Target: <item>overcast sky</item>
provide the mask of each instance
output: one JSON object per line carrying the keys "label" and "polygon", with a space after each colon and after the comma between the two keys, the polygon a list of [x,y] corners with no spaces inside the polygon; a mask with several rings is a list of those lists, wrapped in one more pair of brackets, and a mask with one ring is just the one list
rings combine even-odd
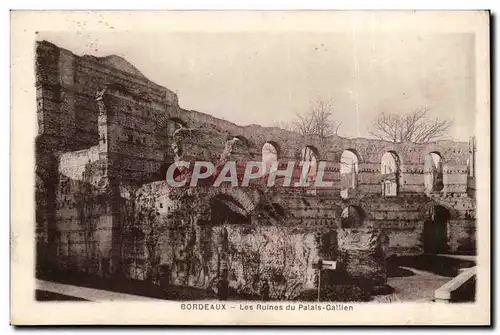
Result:
{"label": "overcast sky", "polygon": [[430,108],[429,117],[453,118],[454,124],[449,137],[458,140],[466,140],[473,134],[475,109],[474,39],[472,34],[419,34],[406,31],[380,34],[353,31],[338,33],[278,33],[228,33],[130,33],[40,33],[38,38],[50,41],[79,55],[88,54],[97,56],[118,55],[126,59],[151,80],[178,93],[180,107],[196,110],[243,125],[252,124],[269,125],[294,118],[294,113],[307,111],[312,101],[319,99],[333,101],[335,118],[343,122],[339,135],[349,137],[369,137],[369,125],[379,112],[405,112],[424,106]]}

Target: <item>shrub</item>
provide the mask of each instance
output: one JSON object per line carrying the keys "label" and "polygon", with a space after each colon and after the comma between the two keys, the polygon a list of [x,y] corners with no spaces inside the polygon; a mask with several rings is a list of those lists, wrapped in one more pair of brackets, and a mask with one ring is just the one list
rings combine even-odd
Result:
{"label": "shrub", "polygon": [[[371,297],[368,291],[364,289],[359,286],[352,284],[340,284],[336,285],[332,285],[327,287],[322,287],[320,294],[320,301],[345,302],[362,302],[371,300]],[[299,295],[295,300],[300,301],[317,301],[317,290],[313,289],[302,291]]]}

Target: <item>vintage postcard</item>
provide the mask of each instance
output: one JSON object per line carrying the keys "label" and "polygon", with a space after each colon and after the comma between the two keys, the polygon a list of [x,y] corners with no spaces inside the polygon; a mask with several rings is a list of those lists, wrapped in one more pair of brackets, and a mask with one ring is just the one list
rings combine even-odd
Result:
{"label": "vintage postcard", "polygon": [[106,11],[12,11],[11,16],[11,156],[11,323],[17,325],[119,324],[128,325],[490,325],[490,120],[489,11]]}

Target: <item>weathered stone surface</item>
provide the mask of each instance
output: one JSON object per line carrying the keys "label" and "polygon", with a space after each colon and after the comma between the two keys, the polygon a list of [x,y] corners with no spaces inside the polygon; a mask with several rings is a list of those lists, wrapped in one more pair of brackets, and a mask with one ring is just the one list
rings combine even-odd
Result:
{"label": "weathered stone surface", "polygon": [[[429,208],[440,206],[450,213],[446,222],[433,222],[446,239],[444,248],[451,252],[474,252],[475,198],[467,192],[467,185],[472,183],[467,176],[468,143],[443,141],[424,144],[396,143],[361,138],[351,139],[333,136],[322,141],[273,127],[240,126],[200,112],[182,109],[174,92],[150,81],[124,60],[114,57],[103,59],[87,56],[79,57],[48,42],[38,42],[36,53],[37,112],[40,133],[36,140],[37,184],[37,233],[39,237],[39,254],[50,254],[55,267],[68,267],[103,274],[115,271],[119,275],[150,280],[155,272],[170,273],[168,281],[207,288],[216,273],[220,275],[220,252],[209,246],[224,227],[228,233],[228,271],[235,274],[230,281],[232,288],[254,294],[259,291],[255,273],[270,276],[271,296],[292,295],[295,287],[312,285],[310,269],[313,256],[333,258],[343,254],[349,272],[363,278],[372,276],[376,282],[384,282],[382,258],[375,257],[380,246],[389,254],[419,254],[425,251],[424,225],[429,216]],[[313,190],[290,188],[233,188],[218,190],[190,189],[188,202],[165,187],[165,173],[169,165],[181,156],[190,161],[236,159],[241,162],[262,160],[262,146],[268,141],[276,148],[280,169],[290,159],[296,159],[306,145],[316,148],[322,161],[326,162],[325,180],[334,181],[332,188]],[[398,196],[388,197],[381,196],[381,158],[386,151],[396,152],[402,163]],[[440,152],[445,165],[444,188],[439,194],[424,193],[424,158],[428,152]],[[340,158],[344,150],[355,150],[360,157],[356,188],[349,191],[347,200],[340,197]],[[240,216],[231,224],[219,222],[203,207],[210,207],[210,201],[218,196],[234,203]],[[360,214],[356,220],[344,220],[342,213],[353,208]],[[338,248],[335,232],[345,222],[358,233],[351,234],[339,229]],[[267,246],[259,252],[247,246],[260,239]],[[384,230],[389,238],[388,247],[374,231]],[[359,228],[373,228],[370,233]]]}
{"label": "weathered stone surface", "polygon": [[360,228],[354,229],[339,229],[337,232],[340,257],[341,267],[349,276],[363,283],[368,283],[374,286],[379,286],[385,284],[387,280],[387,267],[386,262],[389,239],[383,231],[378,229]]}

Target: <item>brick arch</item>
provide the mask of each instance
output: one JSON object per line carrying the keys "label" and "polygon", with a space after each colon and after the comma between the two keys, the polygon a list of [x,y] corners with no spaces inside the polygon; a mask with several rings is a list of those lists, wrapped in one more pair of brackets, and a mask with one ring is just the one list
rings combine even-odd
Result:
{"label": "brick arch", "polygon": [[271,141],[267,141],[261,146],[260,153],[260,160],[262,164],[262,171],[266,174],[272,173],[273,169],[276,169],[280,159],[280,151],[279,147],[276,142]]}
{"label": "brick arch", "polygon": [[255,210],[256,206],[255,202],[251,198],[247,193],[240,189],[231,187],[209,187],[206,194],[208,200],[215,197],[219,195],[227,195],[231,197],[236,201],[246,210],[248,214],[252,213]]}
{"label": "brick arch", "polygon": [[364,221],[368,221],[373,219],[372,215],[369,210],[366,210],[366,208],[370,208],[369,198],[363,198],[359,199],[354,197],[353,198],[343,199],[341,203],[337,206],[335,206],[335,212],[336,216],[340,218],[341,215],[343,210],[348,207],[354,207],[360,209],[364,214]]}
{"label": "brick arch", "polygon": [[[428,151],[424,156],[423,168],[424,172],[424,184],[426,189],[426,192],[437,192],[442,191],[446,187],[447,177],[446,175],[447,165],[446,161],[443,156],[441,152],[435,150],[433,151]],[[432,163],[433,156],[431,155],[436,155],[439,157],[441,172],[442,181],[443,185],[442,184],[441,189],[437,190],[434,189],[434,185],[432,186],[427,185],[427,181],[434,183],[434,177],[432,177],[432,179],[427,180],[425,179],[426,177],[425,172],[429,173],[431,171],[426,171],[426,165],[429,159],[431,160],[431,165]]]}
{"label": "brick arch", "polygon": [[[362,227],[364,222],[366,221],[367,215],[365,211],[359,206],[357,205],[347,205],[343,207],[342,206],[340,216],[341,228],[357,228]],[[345,221],[347,220],[345,219],[350,220],[354,219],[356,221],[354,225],[355,226],[348,227],[344,227],[344,221]],[[354,218],[351,218],[350,214],[354,214]],[[347,214],[347,217],[344,216]]]}
{"label": "brick arch", "polygon": [[345,151],[351,152],[352,153],[356,156],[358,161],[358,165],[362,164],[364,162],[364,158],[363,155],[360,154],[360,150],[354,147],[353,147],[347,146],[349,147],[342,148],[340,149],[339,159],[337,160],[340,160]]}
{"label": "brick arch", "polygon": [[[400,156],[396,151],[392,150],[387,150],[380,158],[380,170],[382,186],[382,196],[399,196],[402,188],[403,180],[403,164]],[[384,171],[383,166],[387,167],[387,165],[384,165],[384,157],[389,154],[394,161],[394,170]]]}
{"label": "brick arch", "polygon": [[265,140],[267,141],[263,141],[259,142],[258,148],[259,147],[262,151],[263,146],[268,143],[273,146],[276,149],[277,155],[278,160],[280,158],[282,154],[282,150],[280,145],[276,142],[272,140]]}
{"label": "brick arch", "polygon": [[295,156],[299,158],[300,159],[302,155],[302,151],[309,148],[313,153],[316,157],[317,161],[319,161],[321,157],[320,152],[317,147],[317,146],[310,144],[305,144],[297,149]]}
{"label": "brick arch", "polygon": [[228,137],[227,139],[229,140],[233,138],[236,138],[240,140],[241,140],[249,149],[251,145],[249,144],[251,143],[245,136],[239,135],[228,135]]}
{"label": "brick arch", "polygon": [[439,201],[432,200],[432,201],[427,202],[419,206],[419,210],[421,219],[427,219],[429,215],[430,211],[432,211],[434,207],[438,206],[443,208],[447,210],[450,215],[449,220],[453,220],[459,218],[459,212],[452,207],[448,204],[439,202]]}
{"label": "brick arch", "polygon": [[378,159],[376,163],[381,164],[382,162],[383,157],[388,153],[391,154],[394,159],[396,164],[400,171],[401,173],[403,170],[404,162],[399,152],[395,150],[385,150],[382,154],[378,155]]}
{"label": "brick arch", "polygon": [[355,173],[358,173],[361,165],[364,162],[362,157],[356,149],[355,149],[345,148],[347,149],[342,149],[342,151],[338,152],[336,152],[335,157],[335,161],[332,163],[341,165],[342,163],[342,158],[346,152],[352,153],[356,158],[357,162],[356,161],[358,172]]}
{"label": "brick arch", "polygon": [[434,147],[436,148],[432,148],[422,151],[423,155],[421,157],[421,164],[425,164],[425,161],[428,155],[432,154],[436,154],[440,156],[441,160],[443,163],[444,165],[447,161],[447,157],[442,152],[439,147]]}
{"label": "brick arch", "polygon": [[174,121],[179,123],[183,125],[185,128],[189,128],[189,123],[179,117],[167,114],[158,119],[156,123],[156,131],[159,132],[164,131],[167,127],[167,126],[170,121]]}
{"label": "brick arch", "polygon": [[440,154],[444,162],[455,164],[461,164],[465,165],[466,161],[468,157],[468,153],[470,149],[469,145],[467,143],[459,142],[445,143],[435,142],[427,144],[421,151],[423,153],[420,157],[420,163],[423,163],[425,159],[425,156],[429,153],[435,152]]}
{"label": "brick arch", "polygon": [[[256,156],[257,152],[255,151],[257,150],[251,141],[249,141],[245,136],[239,135],[228,134],[225,138],[224,148],[224,152],[227,156],[226,159],[232,155],[236,155],[244,161],[251,159]],[[239,141],[233,141],[233,139],[237,139]],[[231,151],[226,151],[231,147]],[[231,145],[228,147],[229,143]],[[241,156],[244,155],[245,157]]]}
{"label": "brick arch", "polygon": [[377,163],[381,163],[383,156],[387,153],[395,154],[398,159],[397,161],[399,164],[400,169],[404,164],[404,158],[403,160],[404,155],[402,154],[403,152],[404,151],[399,148],[395,147],[392,147],[388,148],[383,148],[382,150],[378,151],[376,156],[377,158]]}

